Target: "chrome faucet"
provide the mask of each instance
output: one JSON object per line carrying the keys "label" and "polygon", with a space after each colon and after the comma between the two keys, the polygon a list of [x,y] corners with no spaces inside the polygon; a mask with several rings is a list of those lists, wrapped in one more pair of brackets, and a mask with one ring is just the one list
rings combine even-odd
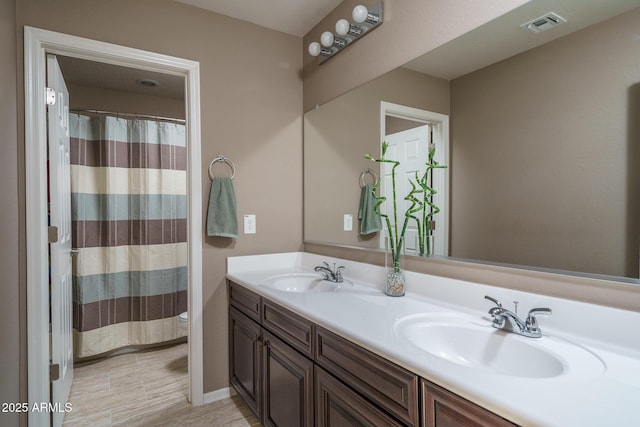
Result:
{"label": "chrome faucet", "polygon": [[337,266],[336,268],[336,263],[333,264],[333,270],[326,261],[322,263],[325,265],[316,266],[314,269],[317,272],[322,272],[324,275],[324,279],[336,283],[343,283],[342,271],[346,268],[343,266]]}
{"label": "chrome faucet", "polygon": [[484,298],[494,303],[496,306],[491,308],[488,312],[493,318],[492,326],[495,328],[516,333],[523,336],[533,338],[538,338],[542,336],[537,320],[536,315],[552,315],[552,310],[548,308],[534,308],[529,311],[526,320],[521,320],[516,313],[504,308],[500,302],[496,299],[487,295]]}

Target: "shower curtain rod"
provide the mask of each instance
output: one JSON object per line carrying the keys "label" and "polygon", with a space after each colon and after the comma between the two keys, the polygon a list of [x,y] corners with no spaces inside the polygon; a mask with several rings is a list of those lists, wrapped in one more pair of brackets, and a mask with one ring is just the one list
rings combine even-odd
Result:
{"label": "shower curtain rod", "polygon": [[73,112],[88,112],[100,115],[110,115],[118,117],[127,117],[163,121],[181,124],[185,124],[187,120],[174,118],[164,117],[149,115],[133,113],[123,113],[92,109],[77,109],[71,108],[70,111]]}

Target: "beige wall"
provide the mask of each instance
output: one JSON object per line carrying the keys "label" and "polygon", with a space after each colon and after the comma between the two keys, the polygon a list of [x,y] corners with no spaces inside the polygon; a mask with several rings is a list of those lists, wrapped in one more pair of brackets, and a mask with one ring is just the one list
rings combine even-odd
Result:
{"label": "beige wall", "polygon": [[[0,402],[23,402],[20,385],[20,377],[24,378],[24,363],[26,356],[21,335],[25,330],[24,311],[19,309],[24,303],[24,290],[19,285],[24,282],[24,272],[19,269],[20,255],[24,253],[24,243],[19,240],[19,232],[21,220],[19,213],[19,179],[18,164],[22,156],[18,143],[17,120],[16,48],[15,0],[0,0],[0,53],[3,59],[0,63],[0,104],[0,136],[2,151],[0,158],[0,213],[0,270],[2,274],[0,306],[0,321],[2,325],[0,339]],[[19,416],[15,413],[0,413],[0,425],[18,425]]]}
{"label": "beige wall", "polygon": [[637,192],[640,175],[638,140],[640,133],[640,68],[637,29],[640,13],[638,9],[452,81],[451,85],[452,113],[452,177],[451,256],[629,277],[638,277],[638,262],[640,198]]}
{"label": "beige wall", "polygon": [[[95,0],[66,0],[52,1],[22,0],[17,3],[17,22],[20,35],[23,24],[199,61],[201,82],[202,150],[201,168],[205,171],[211,159],[222,153],[235,162],[238,171],[234,181],[239,214],[251,213],[257,215],[257,235],[240,235],[237,240],[206,238],[203,247],[204,389],[208,392],[228,386],[226,260],[227,256],[299,250],[302,246],[302,124],[301,39],[169,0],[114,0],[106,2]],[[203,216],[205,215],[210,183],[207,175],[203,173]],[[18,298],[3,299],[12,313]],[[7,155],[2,158],[15,169],[16,157]],[[16,228],[17,218],[14,212],[14,221],[4,221],[3,226]],[[18,65],[22,62],[21,36],[19,36]],[[19,98],[18,113],[22,117],[22,102]],[[18,190],[24,199],[24,183]],[[9,194],[8,201],[17,196]],[[15,371],[16,362],[10,364]],[[24,142],[19,142],[20,151]]]}
{"label": "beige wall", "polygon": [[373,31],[321,65],[317,65],[317,59],[309,55],[306,50],[309,42],[318,41],[322,32],[333,29],[337,20],[341,18],[350,18],[353,7],[363,2],[359,0],[345,0],[313,29],[305,35],[303,44],[304,78],[304,108],[305,112],[387,72],[527,2],[529,0],[453,0],[384,0],[384,22]]}
{"label": "beige wall", "polygon": [[[360,195],[359,176],[367,168],[371,168],[379,177],[379,165],[365,159],[363,154],[370,154],[376,157],[380,154],[380,100],[449,115],[449,81],[402,68],[398,68],[316,109],[305,114],[304,176],[305,180],[305,239],[310,240],[371,247],[377,247],[379,242],[377,233],[360,236],[357,218]],[[343,214],[353,214],[353,231],[343,231]]]}
{"label": "beige wall", "polygon": [[180,99],[125,92],[123,91],[77,85],[67,84],[70,95],[70,108],[92,109],[123,113],[133,113],[163,117],[181,119],[185,119],[185,103],[184,99]]}

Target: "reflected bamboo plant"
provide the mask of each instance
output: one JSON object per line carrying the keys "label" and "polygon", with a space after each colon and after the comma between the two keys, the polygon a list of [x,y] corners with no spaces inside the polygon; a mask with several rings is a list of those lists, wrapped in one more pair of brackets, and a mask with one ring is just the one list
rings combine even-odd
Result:
{"label": "reflected bamboo plant", "polygon": [[[441,165],[434,159],[435,155],[436,147],[435,143],[429,143],[428,147],[429,153],[424,174],[421,179],[416,171],[416,185],[421,189],[415,193],[421,193],[423,197],[419,202],[422,208],[422,214],[420,219],[416,219],[418,235],[418,248],[420,256],[428,256],[433,254],[433,246],[432,237],[434,229],[431,226],[433,216],[437,214],[441,210],[433,202],[433,197],[437,192],[432,186],[433,170],[447,168],[447,165]],[[414,187],[413,181],[411,184]]]}

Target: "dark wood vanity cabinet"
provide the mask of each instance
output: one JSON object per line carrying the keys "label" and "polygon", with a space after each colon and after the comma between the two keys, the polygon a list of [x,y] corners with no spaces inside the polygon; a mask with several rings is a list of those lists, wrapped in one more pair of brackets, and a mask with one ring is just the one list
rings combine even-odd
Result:
{"label": "dark wood vanity cabinet", "polygon": [[262,374],[261,364],[262,346],[262,333],[260,325],[255,322],[231,305],[229,309],[229,360],[230,382],[237,392],[247,404],[257,417],[260,417],[262,392],[261,382]]}
{"label": "dark wood vanity cabinet", "polygon": [[483,408],[468,401],[434,384],[423,379],[421,380],[422,396],[422,425],[425,427],[484,427],[488,426],[497,427],[515,427],[516,425]]}
{"label": "dark wood vanity cabinet", "polygon": [[[251,409],[264,426],[285,427],[310,427],[314,426],[313,375],[314,365],[312,359],[312,323],[301,317],[270,302],[262,301],[261,297],[235,284],[230,283],[229,334],[229,356],[230,383]],[[303,354],[298,348],[307,349]]]}
{"label": "dark wood vanity cabinet", "polygon": [[314,365],[312,361],[305,357],[272,334],[264,330],[263,365],[263,414],[262,421],[264,426],[293,427],[314,425],[313,416],[313,375]]}
{"label": "dark wood vanity cabinet", "polygon": [[430,427],[515,426],[508,421],[428,381],[372,352],[317,325],[285,308],[230,281],[229,335],[230,383],[265,426],[290,427],[366,426],[375,427],[391,426]]}

